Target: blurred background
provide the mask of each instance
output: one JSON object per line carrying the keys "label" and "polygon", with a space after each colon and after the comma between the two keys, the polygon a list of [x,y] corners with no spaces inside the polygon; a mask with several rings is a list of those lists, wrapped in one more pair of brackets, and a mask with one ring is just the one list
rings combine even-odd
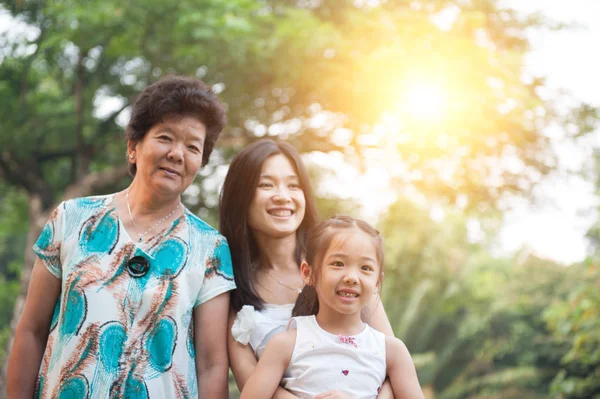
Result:
{"label": "blurred background", "polygon": [[[127,185],[123,129],[137,92],[168,73],[195,75],[211,85],[228,106],[229,123],[210,162],[184,196],[187,207],[216,227],[218,194],[231,157],[249,143],[265,136],[289,141],[299,149],[310,168],[323,217],[346,211],[376,224],[386,240],[384,303],[396,333],[413,355],[426,397],[439,399],[470,398],[600,398],[600,223],[598,218],[600,86],[599,25],[600,3],[594,0],[198,0],[62,1],[21,0],[0,2],[0,364],[4,364],[16,321],[20,314],[33,260],[31,248],[51,210],[64,198],[117,191]],[[232,382],[231,397],[239,396]]]}

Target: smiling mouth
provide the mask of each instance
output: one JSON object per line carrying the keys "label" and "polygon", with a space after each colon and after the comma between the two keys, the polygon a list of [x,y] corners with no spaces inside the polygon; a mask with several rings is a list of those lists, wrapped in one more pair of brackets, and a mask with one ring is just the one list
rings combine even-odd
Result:
{"label": "smiling mouth", "polygon": [[177,176],[181,175],[177,172],[169,169],[163,168],[161,168],[159,169],[171,175]]}
{"label": "smiling mouth", "polygon": [[337,295],[342,296],[340,297],[351,298],[355,298],[359,297],[359,294],[355,293],[346,292],[342,291],[337,291]]}
{"label": "smiling mouth", "polygon": [[288,209],[289,210],[270,210],[267,212],[271,215],[279,217],[287,217],[292,216],[294,212],[293,211]]}

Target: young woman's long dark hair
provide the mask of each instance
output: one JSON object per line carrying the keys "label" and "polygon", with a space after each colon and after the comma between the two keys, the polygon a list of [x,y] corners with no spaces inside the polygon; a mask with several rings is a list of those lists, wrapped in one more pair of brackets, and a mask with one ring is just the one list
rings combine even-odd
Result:
{"label": "young woman's long dark hair", "polygon": [[219,212],[219,229],[228,241],[231,253],[237,289],[232,292],[231,301],[232,308],[238,312],[243,305],[251,305],[259,310],[263,308],[264,302],[257,293],[252,284],[253,278],[253,273],[259,262],[259,249],[248,227],[248,214],[250,204],[254,196],[264,161],[272,156],[280,154],[285,156],[292,163],[298,176],[300,185],[305,197],[305,216],[296,233],[296,247],[295,254],[296,262],[300,265],[306,252],[306,231],[318,223],[318,214],[314,197],[306,169],[296,149],[288,143],[269,140],[260,140],[250,145],[235,156],[230,166],[221,192]]}
{"label": "young woman's long dark hair", "polygon": [[306,239],[306,261],[312,270],[311,272],[310,283],[306,285],[298,297],[292,313],[293,317],[299,316],[316,315],[319,309],[319,305],[317,293],[315,287],[324,258],[332,243],[337,233],[344,229],[357,228],[366,233],[373,238],[375,245],[377,260],[383,273],[384,260],[383,241],[378,231],[369,224],[359,219],[344,215],[338,215],[324,221],[309,230]]}

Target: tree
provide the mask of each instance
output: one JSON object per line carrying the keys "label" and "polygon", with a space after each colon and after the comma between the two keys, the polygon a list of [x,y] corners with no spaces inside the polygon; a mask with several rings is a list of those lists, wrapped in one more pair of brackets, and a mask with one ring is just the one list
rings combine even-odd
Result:
{"label": "tree", "polygon": [[[586,321],[577,319],[578,313],[571,312],[572,306],[564,303],[582,284],[582,272],[574,267],[570,269],[547,260],[520,253],[513,258],[494,258],[487,252],[485,242],[472,242],[467,235],[467,217],[456,210],[446,208],[444,220],[432,220],[427,207],[408,201],[399,201],[392,205],[379,226],[386,243],[386,264],[383,294],[385,306],[397,336],[406,343],[414,358],[422,385],[437,398],[446,399],[473,398],[548,398],[553,380],[557,391],[574,382],[577,377],[569,375],[567,370],[583,370],[584,363],[594,359],[594,355],[583,357],[586,349],[576,352],[581,338],[589,341],[586,348],[593,348],[596,327],[588,322],[594,318],[591,290],[585,298],[577,296],[582,305],[587,304]],[[588,387],[592,383],[596,362],[586,365]],[[580,337],[566,331],[562,326],[571,326],[581,333]],[[574,342],[573,354],[568,356],[571,336]],[[549,311],[558,327],[553,327],[547,315]],[[579,381],[581,392],[590,392],[589,387],[584,390],[584,381]],[[586,287],[591,288],[595,280],[586,278]],[[556,335],[556,329],[564,332],[565,336]],[[565,397],[590,397],[581,395]],[[575,327],[575,319],[581,327]]]}
{"label": "tree", "polygon": [[[370,7],[353,1],[188,0],[172,3],[155,0],[121,2],[114,0],[91,2],[26,0],[0,3],[13,19],[14,28],[24,34],[13,37],[6,31],[0,44],[0,118],[3,124],[0,134],[0,177],[6,184],[27,194],[29,226],[20,288],[11,325],[15,326],[23,305],[33,261],[30,248],[50,212],[61,199],[113,190],[125,184],[124,144],[120,139],[129,106],[141,88],[168,73],[192,74],[204,78],[228,105],[230,123],[220,142],[214,163],[226,165],[233,152],[266,133],[289,140],[302,151],[343,151],[354,162],[374,154],[389,157],[398,187],[412,186],[426,195],[454,202],[459,195],[468,195],[470,205],[494,204],[503,191],[524,191],[554,165],[546,138],[539,132],[553,117],[551,102],[541,99],[536,90],[544,85],[541,79],[522,80],[522,56],[528,51],[523,29],[541,23],[535,19],[520,20],[514,12],[501,9],[491,0],[460,4],[450,0],[388,1]],[[459,85],[465,96],[450,99],[452,104],[445,116],[430,124],[394,104],[402,104],[398,97],[416,77],[437,76],[440,86]],[[448,12],[456,15],[449,28],[431,21]],[[522,166],[521,173],[504,167],[505,155]],[[383,131],[402,122],[404,129]],[[427,69],[430,75],[416,76],[420,69]]]}

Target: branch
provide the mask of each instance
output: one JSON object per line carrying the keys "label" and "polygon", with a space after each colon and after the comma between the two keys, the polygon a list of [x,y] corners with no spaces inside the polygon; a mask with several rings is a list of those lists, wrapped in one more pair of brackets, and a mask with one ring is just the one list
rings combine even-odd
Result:
{"label": "branch", "polygon": [[121,165],[99,172],[92,173],[85,176],[82,180],[74,182],[67,187],[64,193],[64,199],[87,196],[95,192],[101,191],[105,187],[112,185],[128,175],[128,169],[127,165]]}
{"label": "branch", "polygon": [[10,154],[4,151],[0,156],[0,169],[2,172],[2,177],[12,185],[24,187],[28,191],[30,191],[30,187],[27,181],[20,174],[15,172],[11,166]]}
{"label": "branch", "polygon": [[33,157],[40,163],[53,160],[64,157],[71,157],[75,155],[77,151],[74,149],[65,149],[65,150],[50,152],[43,153],[39,152],[33,152]]}
{"label": "branch", "polygon": [[84,74],[83,57],[81,54],[82,50],[80,48],[80,54],[76,69],[75,83],[74,88],[74,95],[76,123],[75,131],[77,144],[77,154],[73,159],[73,164],[74,180],[80,180],[86,175],[88,168],[90,159],[90,155],[86,149],[83,133],[84,125],[84,101],[83,96],[84,86]]}
{"label": "branch", "polygon": [[12,184],[25,188],[29,193],[38,195],[41,199],[45,206],[52,203],[52,191],[47,182],[43,179],[41,171],[38,164],[33,159],[23,160],[16,159],[10,152],[6,151],[0,154],[0,167],[2,170],[2,175]]}

